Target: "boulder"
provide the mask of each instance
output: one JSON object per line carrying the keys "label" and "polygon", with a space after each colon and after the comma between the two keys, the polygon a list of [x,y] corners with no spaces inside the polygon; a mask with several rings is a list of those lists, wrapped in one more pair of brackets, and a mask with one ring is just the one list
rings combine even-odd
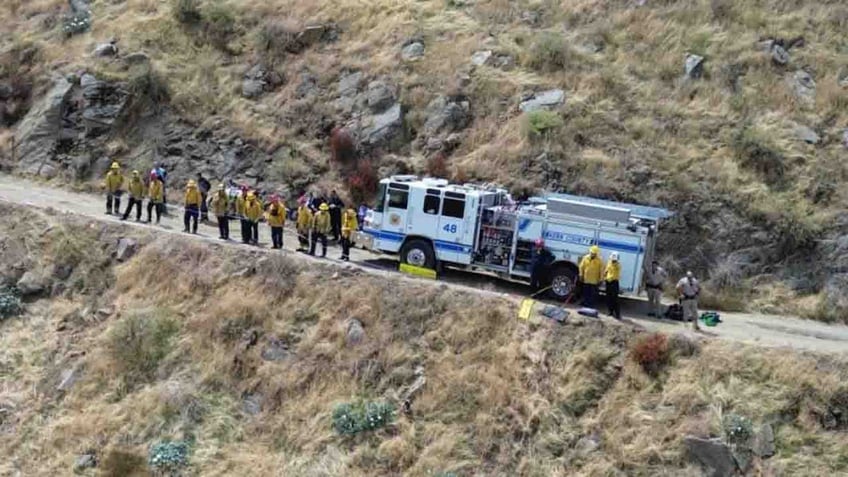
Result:
{"label": "boulder", "polygon": [[149,64],[150,60],[149,56],[143,52],[135,52],[127,55],[123,57],[123,61],[128,65],[134,65]]}
{"label": "boulder", "polygon": [[82,368],[79,366],[74,366],[73,368],[67,369],[61,372],[59,383],[56,388],[58,391],[65,392],[69,391],[82,376]]}
{"label": "boulder", "polygon": [[708,468],[712,477],[730,477],[735,474],[737,466],[730,448],[719,439],[704,439],[692,436],[686,436],[683,441],[690,459]]}
{"label": "boulder", "polygon": [[254,416],[261,412],[264,399],[262,395],[258,393],[251,393],[246,395],[245,395],[242,401],[242,408],[245,413],[249,415]]}
{"label": "boulder", "polygon": [[551,110],[563,104],[565,97],[564,91],[560,89],[549,90],[532,94],[521,101],[519,108],[522,112],[530,112],[544,109]]}
{"label": "boulder", "polygon": [[81,473],[87,469],[96,467],[98,463],[96,453],[93,451],[89,451],[85,453],[80,455],[76,459],[74,463],[73,469],[74,473]]}
{"label": "boulder", "polygon": [[684,67],[686,79],[700,79],[703,74],[703,66],[705,59],[701,56],[693,54],[687,54],[685,58]]}
{"label": "boulder", "polygon": [[250,99],[257,98],[267,91],[271,91],[282,82],[282,78],[277,73],[268,71],[263,65],[258,64],[251,67],[244,75],[242,85],[242,96]]}
{"label": "boulder", "polygon": [[601,442],[600,437],[596,434],[592,434],[590,435],[581,437],[575,445],[574,449],[577,454],[582,457],[585,457],[592,453],[596,451],[600,448]]}
{"label": "boulder", "polygon": [[469,110],[470,106],[468,101],[463,99],[456,100],[440,95],[429,103],[427,108],[428,113],[424,128],[425,135],[432,136],[443,133],[450,133],[458,131],[465,128],[470,122]]}
{"label": "boulder", "polygon": [[776,452],[774,431],[771,424],[766,423],[762,425],[756,437],[754,448],[756,455],[762,458],[768,458],[774,456]]}
{"label": "boulder", "polygon": [[39,271],[29,270],[23,274],[23,275],[17,282],[16,286],[24,297],[39,295],[43,293],[48,287],[47,281]]}
{"label": "boulder", "polygon": [[401,56],[404,61],[415,61],[419,59],[424,56],[425,51],[425,47],[423,43],[419,41],[413,41],[403,46],[401,52]]}
{"label": "boulder", "polygon": [[795,97],[804,102],[811,103],[814,101],[816,93],[816,83],[812,76],[806,70],[798,70],[788,76],[787,81],[790,88]]}
{"label": "boulder", "polygon": [[98,57],[112,57],[117,56],[118,52],[119,52],[116,41],[112,40],[112,41],[105,43],[99,44],[94,48],[93,56]]}
{"label": "boulder", "polygon": [[64,78],[56,78],[51,90],[45,95],[43,99],[33,106],[19,124],[17,134],[19,169],[23,171],[28,170],[35,170],[37,174],[42,167],[52,160],[59,132],[62,128],[62,120],[67,104],[72,92],[73,85]]}
{"label": "boulder", "polygon": [[86,137],[94,137],[109,131],[119,119],[124,111],[130,95],[122,83],[113,83],[99,80],[90,74],[84,74],[80,80],[84,102],[84,108],[81,115]]}
{"label": "boulder", "polygon": [[820,136],[812,129],[806,126],[800,125],[796,125],[794,129],[795,134],[797,138],[809,144],[818,144],[821,140]]}
{"label": "boulder", "polygon": [[357,71],[345,75],[340,78],[338,84],[338,95],[342,97],[354,95],[358,92],[364,79],[364,73]]}
{"label": "boulder", "polygon": [[362,322],[355,318],[347,320],[345,340],[347,346],[355,346],[361,343],[365,337],[365,332]]}
{"label": "boulder", "polygon": [[403,134],[403,113],[400,103],[395,103],[383,112],[378,114],[361,118],[348,126],[349,128],[359,140],[360,145],[367,147],[381,147],[392,146]]}
{"label": "boulder", "polygon": [[123,262],[130,259],[136,252],[138,247],[138,243],[136,240],[129,238],[120,238],[118,241],[116,251],[116,261]]}
{"label": "boulder", "polygon": [[266,361],[278,362],[284,360],[289,357],[291,353],[289,350],[288,344],[284,341],[276,338],[268,338],[266,345],[263,348],[260,354],[261,358]]}
{"label": "boulder", "polygon": [[368,106],[372,112],[377,113],[384,111],[395,102],[395,94],[392,88],[382,81],[373,81],[367,86],[366,97],[366,101]]}
{"label": "boulder", "polygon": [[482,50],[476,52],[472,55],[471,60],[472,64],[476,66],[481,66],[493,63],[492,62],[493,56],[493,52],[490,50]]}
{"label": "boulder", "polygon": [[301,80],[296,89],[295,93],[298,98],[304,98],[312,94],[315,94],[318,88],[318,78],[314,75],[308,72],[303,72],[300,76]]}
{"label": "boulder", "polygon": [[772,44],[771,49],[771,54],[772,62],[776,65],[780,66],[784,66],[788,64],[790,60],[790,57],[788,52],[782,45]]}

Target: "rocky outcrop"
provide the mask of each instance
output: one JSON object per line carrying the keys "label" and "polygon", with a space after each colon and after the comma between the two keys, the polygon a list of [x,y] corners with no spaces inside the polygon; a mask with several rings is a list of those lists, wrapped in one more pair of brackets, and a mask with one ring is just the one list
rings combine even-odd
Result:
{"label": "rocky outcrop", "polygon": [[560,89],[553,89],[550,90],[534,93],[524,97],[519,105],[519,109],[523,112],[530,112],[544,109],[551,110],[563,104],[565,97],[564,91]]}
{"label": "rocky outcrop", "polygon": [[423,41],[416,39],[410,40],[405,43],[401,50],[401,57],[403,61],[414,61],[418,60],[424,56],[425,52],[425,47]]}
{"label": "rocky outcrop", "polygon": [[71,96],[73,85],[64,78],[57,78],[51,90],[46,94],[44,98],[31,108],[19,125],[16,140],[18,147],[17,158],[19,171],[31,174],[41,174],[43,168],[54,167],[50,165],[59,138],[59,134],[62,128],[62,120],[66,110],[68,100]]}
{"label": "rocky outcrop", "polygon": [[814,102],[816,94],[816,83],[811,74],[804,70],[798,70],[787,77],[787,82],[794,96],[804,103],[811,104]]}
{"label": "rocky outcrop", "polygon": [[429,103],[427,109],[427,118],[421,136],[421,140],[427,150],[433,151],[440,150],[448,152],[459,144],[461,137],[458,133],[467,127],[471,121],[470,108],[470,102],[466,96],[452,96],[440,95]]}
{"label": "rocky outcrop", "polygon": [[82,89],[83,107],[81,115],[86,137],[95,137],[109,132],[120,118],[124,112],[129,99],[129,93],[123,83],[115,83],[99,80],[91,74],[84,74],[79,81]]}
{"label": "rocky outcrop", "polygon": [[732,453],[729,447],[718,439],[704,439],[691,436],[686,436],[683,441],[689,455],[692,460],[699,463],[710,470],[709,475],[713,477],[730,477],[735,474],[737,466]]}
{"label": "rocky outcrop", "polygon": [[699,79],[702,77],[705,58],[699,55],[691,54],[687,54],[684,63],[684,69],[685,77],[690,80]]}
{"label": "rocky outcrop", "polygon": [[387,81],[380,79],[368,82],[366,87],[366,79],[363,72],[355,71],[340,76],[337,85],[338,98],[334,102],[336,112],[347,119],[344,126],[351,134],[360,150],[365,151],[377,148],[389,150],[399,147],[404,141],[405,132],[403,122],[404,112],[402,106],[396,101],[396,87]]}
{"label": "rocky outcrop", "polygon": [[242,84],[242,96],[251,99],[257,98],[266,92],[272,91],[284,82],[283,77],[277,72],[268,70],[265,66],[258,64],[252,67],[245,73]]}

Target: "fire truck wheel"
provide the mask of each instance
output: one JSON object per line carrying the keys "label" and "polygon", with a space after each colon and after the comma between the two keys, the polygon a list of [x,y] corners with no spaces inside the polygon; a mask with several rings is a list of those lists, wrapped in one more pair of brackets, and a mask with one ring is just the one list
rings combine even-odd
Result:
{"label": "fire truck wheel", "polygon": [[431,269],[435,269],[436,264],[435,255],[430,244],[423,240],[413,240],[406,243],[401,250],[401,258],[402,262],[413,266]]}
{"label": "fire truck wheel", "polygon": [[575,270],[569,266],[561,265],[553,267],[550,277],[550,284],[549,295],[553,298],[560,300],[564,300],[574,293],[577,275]]}

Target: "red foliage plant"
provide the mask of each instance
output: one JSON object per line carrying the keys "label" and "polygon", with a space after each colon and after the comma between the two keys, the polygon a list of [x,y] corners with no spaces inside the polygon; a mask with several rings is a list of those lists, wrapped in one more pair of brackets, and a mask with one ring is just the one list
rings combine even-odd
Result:
{"label": "red foliage plant", "polygon": [[439,152],[427,159],[426,170],[430,176],[440,178],[447,178],[449,173],[447,165],[447,157],[443,152]]}
{"label": "red foliage plant", "polygon": [[356,145],[349,131],[345,128],[338,126],[332,129],[330,136],[330,145],[331,157],[334,162],[343,165],[351,165],[356,159]]}
{"label": "red foliage plant", "polygon": [[379,180],[378,181],[377,172],[369,159],[363,159],[358,162],[354,171],[347,175],[347,185],[353,200],[357,203],[363,202],[373,197],[376,191]]}
{"label": "red foliage plant", "polygon": [[668,339],[666,335],[661,333],[651,333],[653,334],[639,336],[630,349],[630,358],[635,362],[640,365],[645,372],[652,376],[656,376],[669,361],[670,357]]}

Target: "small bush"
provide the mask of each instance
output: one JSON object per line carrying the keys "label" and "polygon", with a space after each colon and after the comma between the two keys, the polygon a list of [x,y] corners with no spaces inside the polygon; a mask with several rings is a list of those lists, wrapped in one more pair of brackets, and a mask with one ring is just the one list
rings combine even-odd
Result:
{"label": "small bush", "polygon": [[79,12],[65,16],[62,27],[63,32],[67,37],[87,32],[91,27],[91,20],[90,13],[86,11],[82,12]]}
{"label": "small bush", "polygon": [[183,441],[162,441],[150,447],[148,455],[148,466],[156,471],[171,474],[177,473],[189,464],[190,444]]}
{"label": "small bush", "polygon": [[20,315],[23,311],[23,308],[19,291],[14,287],[8,287],[0,290],[0,320]]}
{"label": "small bush", "polygon": [[650,375],[655,376],[660,372],[669,361],[670,356],[667,335],[660,333],[647,334],[639,337],[631,348],[630,353],[630,358],[635,362],[640,365],[645,372]]}
{"label": "small bush", "polygon": [[294,22],[273,20],[265,23],[258,32],[256,38],[257,48],[263,55],[267,64],[272,65],[281,60],[285,57],[287,53],[296,53],[299,49],[299,43],[296,39],[300,29]]}
{"label": "small bush", "polygon": [[178,323],[162,310],[130,313],[114,325],[108,336],[107,348],[119,370],[124,376],[126,383],[130,385],[148,380],[152,378],[162,359],[168,355],[172,348],[173,340],[179,329]]}
{"label": "small bush", "polygon": [[371,198],[375,194],[379,180],[378,181],[377,173],[370,160],[361,160],[354,171],[348,175],[347,186],[354,203],[364,202]]}
{"label": "small bush", "polygon": [[350,133],[346,128],[340,127],[336,127],[331,131],[330,138],[331,159],[335,162],[342,165],[348,165],[355,161],[357,156],[356,145]]}
{"label": "small bush", "polygon": [[356,403],[343,403],[338,405],[334,408],[332,417],[334,430],[342,435],[352,435],[381,428],[391,424],[394,418],[395,411],[394,406],[389,403],[383,402],[358,402]]}
{"label": "small bush", "polygon": [[543,110],[527,112],[524,117],[524,127],[525,133],[529,139],[535,139],[546,135],[562,127],[564,122],[560,115],[555,112]]}
{"label": "small bush", "polygon": [[194,25],[200,22],[201,18],[202,18],[199,5],[200,4],[199,0],[174,0],[172,11],[175,19],[182,24],[190,25]]}
{"label": "small bush", "polygon": [[546,32],[538,35],[530,48],[525,62],[527,66],[538,71],[547,72],[562,70],[573,65],[577,57],[562,35]]}
{"label": "small bush", "polygon": [[787,167],[783,156],[777,148],[773,146],[769,140],[756,130],[750,127],[745,127],[738,132],[734,138],[733,145],[737,158],[742,166],[756,173],[769,185],[778,185],[783,181],[787,171]]}
{"label": "small bush", "polygon": [[750,442],[753,436],[753,426],[750,420],[746,417],[735,414],[728,414],[723,420],[723,428],[725,436],[728,442],[735,446],[747,446]]}
{"label": "small bush", "polygon": [[228,50],[228,44],[236,33],[236,20],[229,8],[221,3],[216,2],[211,4],[208,8],[204,10],[202,21],[204,35],[208,43],[221,50]]}

